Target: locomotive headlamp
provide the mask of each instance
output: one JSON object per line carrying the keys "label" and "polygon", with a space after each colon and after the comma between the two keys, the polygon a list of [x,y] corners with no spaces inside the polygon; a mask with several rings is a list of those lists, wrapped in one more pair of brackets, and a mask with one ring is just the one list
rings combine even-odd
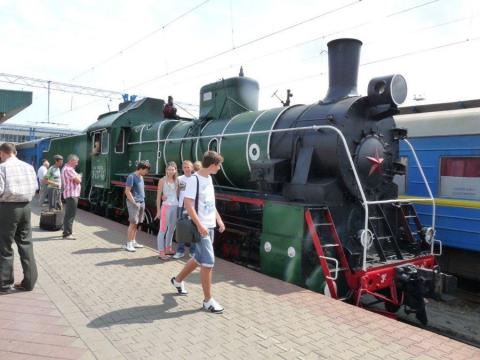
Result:
{"label": "locomotive headlamp", "polygon": [[425,227],[423,228],[422,229],[422,233],[423,231],[425,241],[429,244],[431,244],[431,242],[434,236],[434,229],[431,227]]}
{"label": "locomotive headlamp", "polygon": [[374,106],[379,105],[389,105],[398,106],[404,102],[407,96],[407,84],[405,78],[401,75],[396,74],[374,78],[369,82],[368,89],[368,95],[369,103]]}

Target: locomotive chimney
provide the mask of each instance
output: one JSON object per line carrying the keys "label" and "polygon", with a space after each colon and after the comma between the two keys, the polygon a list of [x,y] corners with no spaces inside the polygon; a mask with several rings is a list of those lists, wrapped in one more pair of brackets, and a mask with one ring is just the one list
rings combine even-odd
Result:
{"label": "locomotive chimney", "polygon": [[357,84],[360,50],[362,42],[356,39],[338,39],[330,41],[327,45],[328,47],[329,67],[329,88],[327,94],[322,102],[325,103],[332,103],[348,97],[358,96],[357,89]]}

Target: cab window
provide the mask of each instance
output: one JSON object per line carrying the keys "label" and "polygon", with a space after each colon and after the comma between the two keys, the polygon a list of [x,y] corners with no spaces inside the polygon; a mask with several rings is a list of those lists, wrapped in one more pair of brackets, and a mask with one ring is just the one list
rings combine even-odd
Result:
{"label": "cab window", "polygon": [[125,129],[121,129],[116,146],[115,147],[115,153],[124,153],[125,143],[125,138],[126,134],[125,133]]}
{"label": "cab window", "polygon": [[95,133],[92,137],[92,155],[97,155],[101,153],[101,134],[99,133]]}
{"label": "cab window", "polygon": [[106,129],[101,133],[101,153],[104,154],[108,154],[109,144],[109,135]]}

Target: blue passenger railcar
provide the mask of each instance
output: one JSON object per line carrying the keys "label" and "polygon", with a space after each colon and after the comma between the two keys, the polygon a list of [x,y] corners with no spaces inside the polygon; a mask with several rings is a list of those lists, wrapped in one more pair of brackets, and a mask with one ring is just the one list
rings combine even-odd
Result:
{"label": "blue passenger railcar", "polygon": [[44,157],[43,152],[47,150],[49,146],[51,138],[45,138],[18,144],[16,145],[17,153],[17,157],[22,160],[30,164],[37,170],[41,165],[42,160]]}
{"label": "blue passenger railcar", "polygon": [[[397,126],[408,129],[408,137],[416,151],[436,201],[436,238],[441,240],[446,249],[443,264],[453,273],[480,280],[480,107],[467,109],[429,112],[396,116]],[[406,176],[397,177],[398,188],[409,197],[424,197],[428,195],[412,154],[407,145],[403,142],[401,149],[402,160],[407,167]],[[422,223],[432,224],[432,206],[419,204],[417,207]]]}

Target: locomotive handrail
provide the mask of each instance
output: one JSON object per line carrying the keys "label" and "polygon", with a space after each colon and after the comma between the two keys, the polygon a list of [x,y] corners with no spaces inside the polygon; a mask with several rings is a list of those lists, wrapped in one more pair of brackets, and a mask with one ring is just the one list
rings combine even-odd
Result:
{"label": "locomotive handrail", "polygon": [[[371,239],[368,239],[370,231],[368,227],[369,213],[368,206],[373,204],[390,203],[413,201],[413,199],[397,199],[374,201],[368,201],[366,197],[358,174],[346,140],[342,132],[336,127],[329,125],[314,125],[296,128],[276,129],[264,130],[222,134],[204,135],[189,137],[169,139],[162,139],[134,142],[129,142],[128,145],[132,145],[150,143],[177,142],[182,142],[188,140],[209,139],[207,138],[223,137],[246,136],[254,134],[268,134],[286,132],[295,132],[309,130],[317,131],[325,129],[335,131],[342,141],[349,162],[361,197],[362,203],[365,213],[364,227],[360,236],[363,249],[363,260],[362,269],[366,271],[366,266],[367,250],[371,244]],[[434,230],[435,208],[435,202],[431,191],[429,187],[419,161],[413,148],[406,138],[405,140],[412,151],[430,196],[430,199],[415,199],[415,201],[432,201],[433,205],[432,226]],[[432,255],[434,251],[434,241],[432,241],[431,251]]]}
{"label": "locomotive handrail", "polygon": [[425,175],[422,167],[414,149],[410,142],[409,143],[408,139],[404,138],[403,140],[404,140],[410,149],[412,153],[423,180],[431,200],[432,204],[432,227],[433,231],[431,245],[431,254],[435,256],[434,250],[435,238],[434,240],[435,234],[435,227],[436,207],[435,200]]}

